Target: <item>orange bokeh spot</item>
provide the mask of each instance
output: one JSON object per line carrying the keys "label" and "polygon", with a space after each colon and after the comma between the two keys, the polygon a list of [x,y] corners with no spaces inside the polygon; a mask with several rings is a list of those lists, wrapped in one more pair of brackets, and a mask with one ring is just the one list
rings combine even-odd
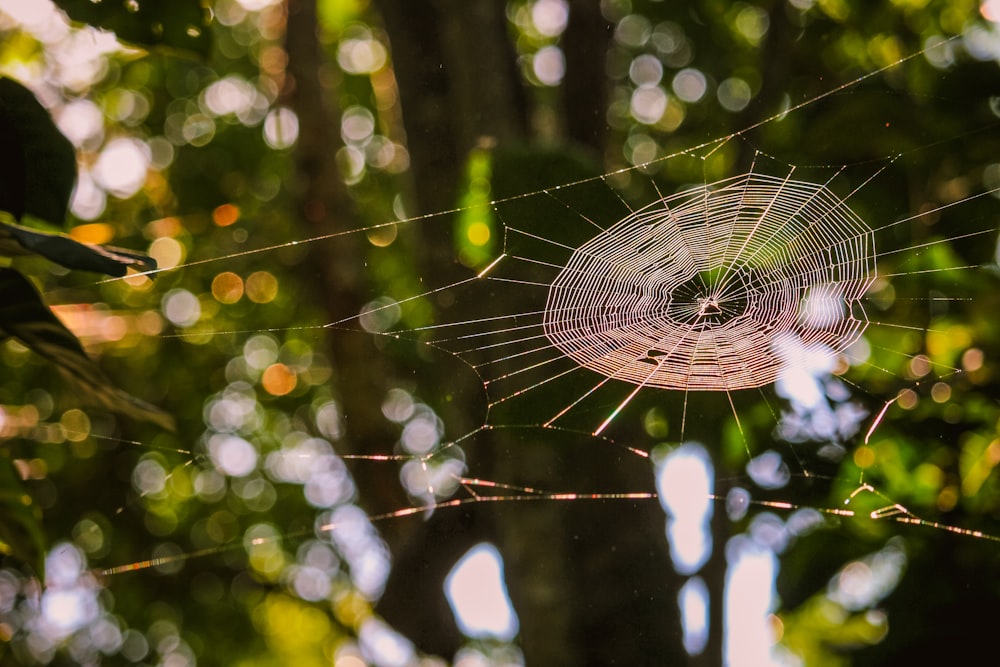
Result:
{"label": "orange bokeh spot", "polygon": [[266,271],[259,271],[251,274],[246,281],[246,294],[251,301],[261,304],[270,302],[277,296],[278,288],[278,281],[272,274]]}
{"label": "orange bokeh spot", "polygon": [[984,355],[983,351],[977,348],[968,348],[961,357],[963,369],[969,372],[974,372],[979,370],[982,368],[984,361]]}
{"label": "orange bokeh spot", "polygon": [[222,272],[215,276],[212,282],[212,293],[214,298],[221,303],[226,304],[232,304],[238,302],[243,295],[244,291],[243,282],[239,275],[231,272]]}
{"label": "orange bokeh spot", "polygon": [[92,223],[79,225],[74,227],[69,231],[69,235],[75,240],[86,243],[95,244],[106,244],[114,238],[114,230],[109,224],[103,223]]}
{"label": "orange bokeh spot", "polygon": [[919,397],[917,393],[911,389],[902,389],[897,396],[897,403],[902,409],[909,410],[914,409],[919,402]]}
{"label": "orange bokeh spot", "polygon": [[269,393],[275,396],[282,396],[291,392],[296,386],[297,382],[297,378],[295,374],[290,368],[280,363],[276,363],[269,366],[264,372],[262,376],[261,383],[264,389]]}
{"label": "orange bokeh spot", "polygon": [[154,238],[165,237],[177,237],[183,230],[183,226],[180,220],[175,217],[166,217],[151,222],[146,225],[146,230],[149,235]]}
{"label": "orange bokeh spot", "polygon": [[239,220],[240,212],[239,208],[235,205],[226,203],[215,208],[212,214],[213,221],[217,226],[222,227],[230,226]]}

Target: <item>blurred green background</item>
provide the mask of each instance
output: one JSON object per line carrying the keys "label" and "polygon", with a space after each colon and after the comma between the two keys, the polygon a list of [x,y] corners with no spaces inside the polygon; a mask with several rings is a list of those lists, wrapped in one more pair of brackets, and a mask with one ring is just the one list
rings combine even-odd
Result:
{"label": "blurred green background", "polygon": [[[67,196],[27,178],[28,211],[4,204],[20,224],[151,255],[161,271],[112,280],[33,257],[4,260],[29,278],[114,386],[174,417],[173,432],[155,412],[90,401],[15,337],[1,342],[0,430],[3,440],[0,660],[7,664],[317,665],[492,664],[742,664],[722,623],[728,560],[741,549],[777,556],[775,592],[757,640],[776,664],[948,664],[988,651],[1000,592],[1000,463],[996,234],[933,243],[996,228],[996,196],[966,198],[1000,187],[1000,4],[992,0],[756,0],[751,2],[622,0],[199,0],[107,2],[0,1],[0,73],[29,88],[76,151],[77,181],[65,219],[48,205]],[[656,500],[481,502],[407,516],[380,517],[464,494],[447,483],[433,494],[407,457],[406,429],[430,428],[434,443],[474,434],[432,460],[432,468],[506,485],[581,493],[655,492],[650,461],[577,431],[546,431],[531,408],[550,413],[572,400],[553,391],[498,419],[532,428],[477,432],[487,414],[483,383],[460,359],[422,341],[421,327],[472,318],[484,304],[430,291],[472,277],[502,252],[504,226],[544,228],[551,199],[539,193],[492,207],[490,201],[607,174],[569,194],[576,210],[607,205],[610,185],[632,199],[732,176],[768,160],[778,172],[811,165],[828,176],[842,166],[853,208],[874,227],[928,213],[877,233],[883,260],[870,298],[869,359],[845,375],[849,395],[828,395],[830,406],[858,406],[868,415],[853,432],[825,441],[775,424],[789,403],[776,395],[691,396],[685,436],[704,442],[715,473],[711,554],[701,571],[711,623],[698,652],[686,649],[677,595],[689,578],[674,567]],[[497,545],[520,628],[517,637],[464,637],[442,590],[446,576],[461,556],[482,541]],[[680,397],[644,392],[612,428],[615,442],[665,456],[679,445]],[[51,174],[37,139],[4,150],[10,192],[25,174]],[[778,489],[755,485],[746,453],[780,452],[793,480]],[[856,520],[810,510],[844,507],[862,473],[882,493],[855,496]],[[748,488],[755,499],[793,505],[726,512],[732,489]],[[925,520],[920,524],[863,518],[895,502]],[[516,291],[483,298],[498,314],[525,311]],[[869,443],[862,442],[872,418],[901,391]],[[415,332],[403,339],[373,335],[391,328]],[[48,549],[44,590],[35,578]]]}

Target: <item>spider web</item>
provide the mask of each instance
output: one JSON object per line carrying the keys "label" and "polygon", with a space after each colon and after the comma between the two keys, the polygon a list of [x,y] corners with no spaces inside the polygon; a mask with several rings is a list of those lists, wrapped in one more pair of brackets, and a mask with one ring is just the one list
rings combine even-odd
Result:
{"label": "spider web", "polygon": [[[859,408],[854,422],[824,436],[840,445],[865,428],[864,445],[901,396],[909,397],[920,382],[913,374],[870,364],[871,343],[861,336],[871,327],[877,340],[930,329],[894,321],[883,295],[891,281],[932,273],[975,270],[972,264],[889,272],[882,265],[905,266],[923,253],[962,239],[995,235],[993,226],[962,235],[879,252],[879,240],[899,227],[996,192],[983,191],[935,209],[872,226],[851,209],[851,201],[892,163],[807,167],[780,162],[755,150],[750,172],[665,194],[655,180],[638,174],[645,197],[632,201],[611,183],[621,172],[523,195],[493,204],[505,238],[502,252],[474,277],[431,291],[466,305],[466,318],[412,329],[390,328],[378,334],[389,338],[415,340],[461,359],[477,374],[487,398],[486,415],[481,427],[448,440],[432,453],[398,451],[384,457],[347,457],[418,462],[425,474],[429,504],[400,512],[405,514],[473,502],[595,498],[595,494],[543,492],[454,474],[452,452],[485,431],[500,428],[541,428],[604,437],[614,447],[613,425],[620,420],[633,421],[652,405],[673,405],[679,426],[667,440],[684,442],[690,393],[716,393],[738,428],[749,462],[753,457],[734,397],[756,389],[768,409],[774,428],[792,441],[802,437],[779,415],[782,396],[772,385],[793,382],[807,357],[832,381],[825,386],[835,394],[840,383],[864,393],[851,368],[884,376],[873,384],[890,384],[901,394],[889,394],[869,415]],[[885,502],[868,516],[928,525],[958,533],[996,539],[977,531],[925,521],[865,482],[863,470],[855,487],[845,492],[844,504],[865,493]],[[933,362],[922,353],[888,350],[902,359],[904,367],[930,365],[945,380],[962,372],[959,367]],[[703,162],[740,136],[733,135],[666,159]],[[941,295],[898,298],[904,312],[915,302],[960,303],[969,297]],[[440,501],[457,487],[435,472],[440,469],[466,487],[467,497]],[[366,311],[367,318],[406,305],[402,299]],[[797,449],[792,448],[801,477],[814,476]],[[504,494],[486,497],[472,488],[504,489]],[[843,507],[826,507],[821,512],[855,516]],[[796,503],[760,501],[764,506],[796,508]],[[599,494],[632,500],[644,494]],[[629,446],[632,453],[643,458],[650,452]],[[632,415],[625,414],[633,400],[640,404]],[[351,324],[344,320],[327,326],[341,328]],[[879,312],[879,320],[869,319],[868,310]]]}
{"label": "spider web", "polygon": [[[637,385],[629,397],[642,388],[728,392],[772,384],[782,370],[782,350],[794,343],[836,355],[857,340],[867,324],[859,300],[874,278],[873,232],[824,186],[750,173],[656,199],[629,212],[618,222],[606,228],[571,207],[585,228],[593,226],[599,233],[575,249],[568,243],[505,224],[505,253],[479,276],[486,281],[518,285],[521,301],[535,300],[539,307],[492,318],[484,329],[479,321],[443,325],[448,336],[431,341],[467,360],[480,374],[492,400],[490,407],[530,394],[564,378],[586,384],[589,370],[605,377],[544,422],[548,427],[614,380]],[[503,336],[505,341],[470,347],[475,340]],[[592,433],[597,436],[610,423],[618,408]]]}
{"label": "spider web", "polygon": [[[906,202],[866,202],[865,195],[900,156],[889,156],[875,163],[818,165],[768,156],[748,140],[749,133],[850,89],[882,69],[804,102],[746,129],[675,153],[650,163],[490,202],[504,243],[497,257],[465,278],[412,296],[373,295],[372,305],[355,317],[333,323],[273,328],[271,332],[324,328],[330,336],[374,335],[388,344],[415,342],[419,348],[440,350],[472,371],[486,402],[478,427],[458,431],[445,419],[442,436],[417,449],[400,442],[379,455],[343,455],[357,465],[400,466],[414,504],[370,517],[383,522],[469,504],[585,500],[653,500],[656,494],[626,489],[593,493],[578,489],[534,488],[476,474],[474,456],[479,437],[500,428],[578,434],[645,461],[653,447],[632,444],[629,433],[652,412],[670,413],[655,439],[677,444],[687,441],[694,422],[715,424],[719,440],[725,439],[730,416],[749,465],[762,449],[757,442],[779,435],[798,468],[792,476],[815,479],[814,452],[833,449],[837,457],[875,444],[878,427],[936,381],[951,382],[963,372],[960,364],[938,362],[919,349],[892,343],[903,334],[934,334],[927,321],[914,322],[914,305],[950,308],[968,300],[962,280],[953,294],[916,295],[902,285],[928,273],[983,274],[980,262],[924,266],[920,259],[964,241],[994,242],[995,226],[988,220],[977,231],[916,242],[899,231],[923,226],[926,220],[988,199],[997,189],[983,189],[909,215]],[[843,490],[839,504],[755,497],[749,503],[785,511],[805,507],[832,516],[857,516],[852,506],[861,495],[876,499],[863,515],[998,541],[995,534],[921,518],[866,480],[867,464]],[[456,209],[189,263],[178,269],[266,254],[304,243],[330,243],[390,228],[448,224]],[[808,411],[786,406],[798,383],[836,396],[823,401],[853,416],[837,427],[815,430]],[[243,546],[242,542],[108,567],[107,575],[180,561]],[[457,304],[430,325],[404,326],[408,308],[427,300]],[[718,177],[716,161],[735,152],[751,155],[748,170]],[[893,367],[879,367],[869,361],[873,347],[899,358]],[[696,393],[715,406],[709,418],[688,409]],[[700,181],[658,177],[656,171],[700,175]],[[337,522],[321,520],[315,530],[326,535],[336,530]],[[852,392],[869,397],[867,409],[853,402]],[[820,442],[807,451],[802,441]]]}
{"label": "spider web", "polygon": [[550,286],[543,323],[547,339],[564,355],[605,376],[643,386],[690,391],[714,391],[752,388],[773,383],[780,365],[772,341],[783,335],[799,335],[805,344],[825,344],[833,354],[849,346],[862,333],[864,321],[839,312],[857,302],[873,278],[869,232],[858,218],[823,188],[804,182],[774,179],[751,173],[653,201],[578,248]]}

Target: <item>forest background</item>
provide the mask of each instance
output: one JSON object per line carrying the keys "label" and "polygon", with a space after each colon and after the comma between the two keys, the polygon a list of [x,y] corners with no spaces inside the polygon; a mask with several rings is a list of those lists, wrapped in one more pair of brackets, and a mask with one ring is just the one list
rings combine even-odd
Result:
{"label": "forest background", "polygon": [[[446,499],[406,485],[405,461],[370,459],[399,453],[408,423],[422,415],[447,442],[483,424],[484,386],[460,360],[426,346],[380,338],[381,323],[357,315],[473,276],[498,255],[503,224],[486,202],[650,163],[627,174],[658,179],[673,188],[745,172],[759,146],[788,165],[890,163],[861,192],[865,212],[903,216],[943,207],[940,215],[897,231],[901,249],[996,226],[997,198],[965,199],[1000,185],[999,3],[966,0],[679,2],[644,0],[241,0],[101,3],[64,0],[0,3],[0,70],[4,75],[4,254],[24,253],[4,267],[2,425],[0,632],[3,661],[12,664],[441,664],[722,664],[729,643],[722,630],[729,544],[768,552],[780,564],[773,601],[759,628],[763,654],[811,665],[914,663],[975,654],[989,646],[1000,583],[1000,506],[996,239],[992,235],[936,245],[905,272],[929,271],[907,287],[920,295],[959,294],[966,300],[896,313],[908,328],[871,349],[871,366],[892,372],[854,377],[865,426],[902,390],[907,408],[892,403],[870,448],[861,427],[836,461],[778,447],[773,414],[754,399],[692,405],[687,436],[702,441],[715,469],[715,494],[752,483],[747,454],[781,451],[801,484],[754,493],[820,515],[820,525],[798,535],[788,527],[794,510],[727,514],[724,500],[715,502],[710,555],[699,572],[708,605],[706,632],[683,629],[678,595],[690,578],[674,568],[660,504],[650,498],[479,502],[410,515],[409,509]],[[651,462],[575,434],[533,428],[463,443],[464,475],[511,487],[597,494],[656,492]],[[468,550],[485,541],[497,547],[520,629],[517,635],[464,637],[443,591],[447,574]],[[616,440],[663,455],[677,446],[677,423],[658,413],[659,395],[624,415]],[[848,520],[815,510],[839,507],[867,469],[879,505],[899,503],[925,522]],[[406,330],[465,317],[465,303],[420,296],[397,314]],[[715,162],[660,159],[736,133]],[[36,235],[60,229],[76,242],[131,249],[106,253]],[[960,370],[931,383],[915,357]],[[20,276],[27,276],[59,319],[55,321]],[[381,226],[427,214],[418,225]],[[774,114],[816,100],[778,122]],[[978,267],[956,275],[943,266]]]}

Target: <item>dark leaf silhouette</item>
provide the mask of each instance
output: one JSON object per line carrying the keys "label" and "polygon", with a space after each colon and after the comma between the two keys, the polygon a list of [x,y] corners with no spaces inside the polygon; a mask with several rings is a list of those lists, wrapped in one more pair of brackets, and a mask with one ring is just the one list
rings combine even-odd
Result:
{"label": "dark leaf silhouette", "polygon": [[150,271],[156,268],[156,261],[144,254],[118,248],[82,243],[65,235],[42,232],[17,225],[0,223],[0,255],[13,256],[28,254],[38,254],[67,268],[96,272],[118,277],[125,275],[129,267],[141,271]]}
{"label": "dark leaf silhouette", "polygon": [[19,220],[26,213],[58,226],[63,224],[76,177],[76,159],[73,146],[56,127],[49,114],[27,88],[8,78],[0,78],[0,156],[0,210],[6,210]]}

